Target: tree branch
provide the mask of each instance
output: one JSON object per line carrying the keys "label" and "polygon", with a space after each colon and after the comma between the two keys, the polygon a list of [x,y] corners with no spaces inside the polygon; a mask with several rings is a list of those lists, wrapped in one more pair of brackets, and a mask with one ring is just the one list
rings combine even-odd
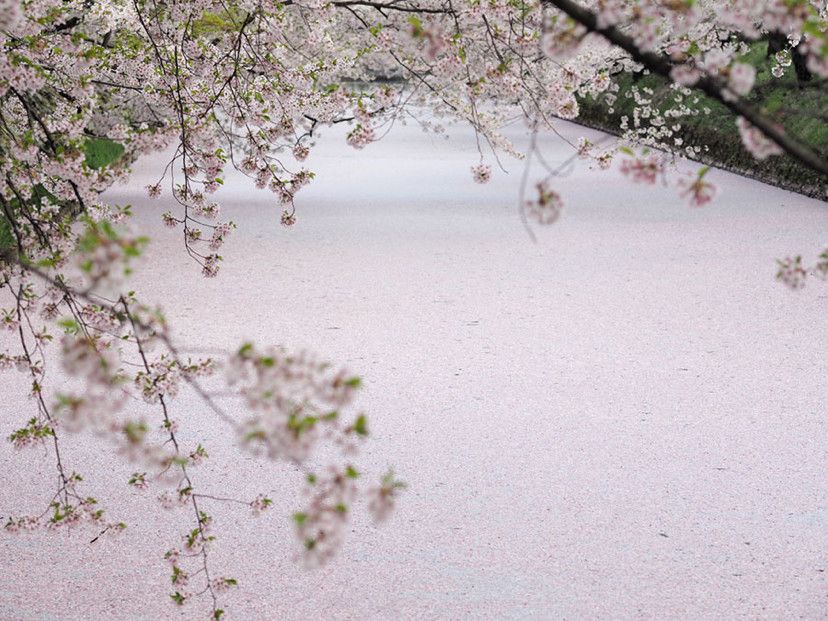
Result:
{"label": "tree branch", "polygon": [[374,8],[380,11],[387,10],[417,14],[448,14],[452,12],[450,10],[438,8],[422,8],[415,6],[409,6],[401,5],[394,1],[386,3],[367,0],[335,0],[331,5],[349,8],[355,6],[362,6]]}

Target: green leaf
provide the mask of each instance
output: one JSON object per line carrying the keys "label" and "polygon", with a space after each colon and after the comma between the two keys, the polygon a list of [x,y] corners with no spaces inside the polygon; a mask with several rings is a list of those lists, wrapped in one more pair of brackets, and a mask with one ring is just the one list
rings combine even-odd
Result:
{"label": "green leaf", "polygon": [[423,34],[422,22],[417,18],[412,16],[408,19],[412,26],[412,35],[415,39],[420,38]]}
{"label": "green leaf", "polygon": [[70,318],[65,318],[58,321],[58,325],[64,329],[64,333],[72,335],[76,334],[80,331],[80,327],[79,323],[75,320]]}
{"label": "green leaf", "polygon": [[367,424],[367,420],[364,414],[358,417],[354,425],[354,430],[358,435],[363,436],[368,436]]}

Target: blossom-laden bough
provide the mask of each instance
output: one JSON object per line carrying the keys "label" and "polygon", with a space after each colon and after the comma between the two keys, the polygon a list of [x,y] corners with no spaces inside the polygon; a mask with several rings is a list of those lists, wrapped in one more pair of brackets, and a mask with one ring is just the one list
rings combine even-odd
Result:
{"label": "blossom-laden bough", "polygon": [[[294,517],[306,558],[321,563],[336,550],[350,506],[361,491],[354,455],[367,431],[365,417],[346,413],[358,380],[307,355],[245,345],[224,360],[228,386],[247,401],[250,417],[239,421],[222,410],[202,384],[218,362],[186,359],[176,348],[161,311],[144,305],[129,289],[129,275],[147,240],[132,226],[130,208],[102,203],[101,192],[114,183],[130,180],[130,162],[143,155],[162,152],[169,159],[161,177],[146,188],[151,199],[169,192],[177,207],[163,215],[164,224],[180,233],[183,247],[206,277],[219,275],[222,249],[235,227],[214,196],[231,167],[273,195],[274,217],[287,227],[297,223],[296,196],[314,177],[303,164],[326,126],[348,124],[347,142],[357,150],[368,147],[398,122],[418,122],[431,131],[443,132],[439,119],[464,120],[476,130],[479,162],[471,166],[474,182],[487,183],[499,153],[536,158],[549,174],[524,184],[519,204],[523,220],[549,224],[561,217],[566,191],[558,179],[570,164],[548,166],[534,137],[524,155],[498,133],[500,126],[521,115],[533,131],[554,130],[557,119],[577,119],[580,97],[603,95],[611,102],[619,93],[612,76],[620,71],[662,75],[682,102],[696,89],[732,109],[745,147],[759,159],[784,152],[822,175],[828,174],[827,158],[748,100],[757,74],[742,58],[750,40],[767,39],[774,47],[774,76],[792,72],[812,89],[824,89],[828,79],[828,25],[824,3],[807,0],[686,0],[643,2],[625,0],[176,0],[0,0],[0,249],[3,344],[0,367],[28,375],[34,406],[8,438],[16,447],[50,444],[60,482],[44,514],[8,519],[7,530],[54,528],[90,521],[108,533],[124,528],[79,491],[81,478],[61,456],[69,431],[91,429],[140,467],[129,482],[139,488],[170,479],[174,490],[161,495],[161,505],[189,507],[194,526],[167,556],[172,568],[173,598],[180,605],[199,594],[209,595],[214,617],[220,617],[219,593],[237,583],[215,575],[208,554],[216,530],[203,505],[220,500],[264,511],[271,499],[219,499],[201,493],[193,472],[210,448],[182,444],[172,408],[180,385],[189,384],[209,411],[237,433],[240,446],[268,458],[286,460],[304,469],[320,442],[333,446],[334,463],[320,472],[303,472],[310,505]],[[673,128],[626,138],[639,144],[572,143],[573,155],[603,170],[619,159],[622,172],[645,183],[669,179],[669,155],[652,149],[678,146],[663,140]],[[390,473],[366,493],[375,516],[386,517],[403,485]],[[678,178],[677,189],[693,207],[707,204],[717,192],[702,170],[695,176]],[[50,348],[57,350],[64,372],[85,386],[83,391],[59,393],[44,388]],[[779,279],[797,289],[807,273],[825,276],[825,252],[811,269],[799,257],[780,261]],[[126,403],[136,397],[157,409],[156,420],[131,419]],[[148,430],[160,426],[166,441],[152,443]],[[649,102],[641,96],[636,115],[650,115]]]}

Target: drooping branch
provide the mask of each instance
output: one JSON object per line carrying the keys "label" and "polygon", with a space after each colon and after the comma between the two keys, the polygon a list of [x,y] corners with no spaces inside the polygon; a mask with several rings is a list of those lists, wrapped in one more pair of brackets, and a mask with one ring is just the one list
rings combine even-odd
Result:
{"label": "drooping branch", "polygon": [[[703,92],[721,103],[736,114],[743,117],[791,156],[804,165],[820,173],[828,175],[828,161],[809,147],[790,137],[772,121],[744,99],[727,90],[727,85],[723,80],[707,75],[702,75],[692,87]],[[653,72],[673,82],[672,71],[676,65],[665,55],[641,49],[634,39],[614,26],[599,27],[597,15],[581,6],[572,0],[541,0],[546,5],[558,8],[589,31],[598,34],[610,43],[626,51],[634,60]]]}
{"label": "drooping branch", "polygon": [[346,7],[362,6],[376,9],[381,12],[384,11],[394,11],[406,13],[443,15],[452,13],[451,10],[440,8],[426,8],[401,4],[395,1],[389,2],[375,2],[368,0],[335,0],[331,4],[335,6]]}

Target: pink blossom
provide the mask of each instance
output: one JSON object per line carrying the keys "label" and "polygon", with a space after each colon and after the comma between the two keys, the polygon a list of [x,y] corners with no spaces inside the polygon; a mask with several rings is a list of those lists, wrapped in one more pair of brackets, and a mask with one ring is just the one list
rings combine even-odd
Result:
{"label": "pink blossom", "polygon": [[815,265],[813,269],[813,273],[818,277],[824,280],[828,280],[828,247],[827,245],[819,256],[819,260]]}
{"label": "pink blossom", "polygon": [[634,182],[653,184],[656,182],[658,175],[662,174],[664,170],[664,166],[660,158],[654,154],[648,157],[625,158],[621,164],[621,172],[626,175],[632,178]]}
{"label": "pink blossom", "polygon": [[285,210],[281,217],[281,224],[286,227],[293,226],[296,222],[296,218],[295,213],[292,213]]}
{"label": "pink blossom", "polygon": [[807,273],[802,264],[801,256],[797,256],[793,258],[787,257],[783,260],[777,260],[779,268],[776,277],[780,281],[791,289],[796,290],[803,288],[805,284]]}
{"label": "pink blossom", "polygon": [[588,159],[591,155],[592,149],[595,145],[584,137],[579,137],[577,145],[577,151],[579,159]]}
{"label": "pink blossom", "polygon": [[828,58],[825,54],[811,53],[806,58],[806,66],[809,71],[815,75],[823,77],[823,78],[828,77]]}
{"label": "pink blossom", "polygon": [[259,494],[250,504],[252,510],[254,515],[258,515],[262,513],[268,509],[272,503],[271,499],[267,498],[264,494]]}
{"label": "pink blossom", "polygon": [[13,30],[18,23],[21,17],[21,8],[19,0],[3,0],[0,3],[0,31],[4,30],[9,31]]}
{"label": "pink blossom", "polygon": [[750,92],[753,86],[756,74],[756,70],[753,66],[743,63],[735,63],[730,67],[729,74],[729,88],[738,95],[745,95]]}
{"label": "pink blossom", "polygon": [[236,580],[230,578],[220,577],[212,580],[210,584],[215,593],[220,594],[227,592],[232,586],[236,586],[237,583]]}
{"label": "pink blossom", "polygon": [[224,243],[235,227],[232,222],[228,223],[222,223],[218,225],[213,229],[213,233],[210,241],[209,248],[212,250],[218,250]]}
{"label": "pink blossom", "polygon": [[774,57],[779,66],[784,67],[791,66],[792,63],[790,51],[788,50],[783,50],[776,53]]}
{"label": "pink blossom", "polygon": [[379,486],[373,488],[369,491],[367,496],[369,500],[368,509],[376,523],[381,523],[386,521],[394,510],[397,499],[401,491],[406,489],[406,484],[396,478],[393,472],[389,470],[383,477]]}
{"label": "pink blossom", "polygon": [[490,166],[482,164],[480,164],[471,168],[473,176],[475,182],[479,184],[485,184],[491,179],[491,175],[492,171]]}
{"label": "pink blossom", "polygon": [[203,258],[202,270],[202,274],[207,277],[213,277],[217,276],[220,269],[219,263],[222,259],[220,255],[215,254],[211,254]]}
{"label": "pink blossom", "polygon": [[[299,190],[312,182],[313,173],[293,166],[307,157],[313,140],[341,122],[352,122],[346,143],[360,150],[391,128],[412,118],[437,135],[443,126],[420,113],[429,106],[446,125],[457,120],[472,122],[483,144],[516,156],[518,151],[499,132],[518,109],[532,127],[554,130],[554,117],[575,118],[585,97],[600,97],[611,109],[621,95],[613,73],[648,70],[553,8],[540,3],[477,0],[451,5],[434,2],[377,15],[370,7],[345,7],[319,0],[285,4],[191,0],[166,3],[138,28],[138,10],[132,2],[0,1],[0,96],[3,122],[0,197],[20,217],[13,232],[25,264],[42,269],[53,290],[43,294],[18,265],[3,265],[4,292],[15,291],[20,298],[0,315],[0,333],[24,348],[0,353],[0,368],[22,371],[32,411],[5,433],[15,447],[69,442],[63,432],[87,429],[153,474],[133,473],[129,483],[140,489],[150,481],[172,485],[159,501],[166,507],[188,506],[180,544],[169,553],[175,602],[221,594],[236,582],[214,570],[210,547],[212,519],[202,511],[215,502],[231,502],[261,513],[271,502],[261,494],[251,502],[205,494],[198,486],[196,466],[208,457],[204,447],[191,448],[192,430],[173,421],[183,381],[206,400],[207,412],[222,412],[224,392],[233,391],[243,409],[226,417],[245,450],[290,462],[307,475],[303,507],[295,516],[297,534],[308,564],[325,562],[337,551],[361,493],[376,521],[388,518],[402,485],[390,475],[371,487],[352,464],[369,430],[364,416],[343,411],[353,405],[359,379],[307,353],[245,345],[227,361],[228,377],[205,380],[215,368],[210,360],[186,360],[177,353],[162,313],[135,300],[128,277],[147,242],[128,228],[130,213],[101,204],[101,193],[117,180],[138,182],[128,167],[132,157],[165,157],[163,177],[145,188],[150,198],[159,198],[167,182],[177,207],[161,216],[166,227],[184,226],[184,249],[208,277],[216,276],[232,224],[213,221],[221,212],[218,190],[227,164],[238,168],[252,185],[272,191],[283,226],[296,224]],[[726,85],[725,98],[750,93],[756,73],[739,59],[750,40],[768,32],[791,33],[785,50],[776,54],[773,75],[782,74],[796,48],[816,76],[828,75],[824,30],[826,14],[820,2],[621,2],[583,3],[603,29],[614,24],[644,50],[666,51],[676,84],[691,87],[705,74]],[[636,110],[621,128],[631,141],[685,147],[675,140],[682,117],[703,112],[683,87],[655,94],[643,80],[628,91]],[[50,490],[42,516],[8,518],[8,532],[93,525],[95,533],[119,531],[119,524],[104,524],[97,503],[75,489],[74,478],[61,462],[59,490]],[[534,187],[524,213],[544,225],[558,220],[565,205],[550,178]],[[780,260],[779,278],[793,289],[801,287],[807,274],[828,278],[828,249],[810,269],[799,258]],[[113,166],[92,170],[84,154],[90,141],[98,138],[123,144],[128,156]],[[620,169],[635,180],[653,184],[665,172],[662,160],[654,156],[624,160]],[[678,183],[692,207],[709,203],[717,189],[699,175]],[[761,158],[779,149],[742,119],[739,128],[747,148]],[[572,152],[605,169],[614,157],[582,139]],[[405,88],[338,85],[379,75],[404,78]],[[482,163],[471,168],[476,183],[490,181],[492,169]],[[66,332],[55,352],[48,351],[55,321]],[[200,33],[203,15],[213,16],[224,26]],[[141,414],[123,412],[127,400],[138,397]],[[71,203],[85,216],[75,222],[65,218]],[[160,441],[147,431],[160,422]],[[237,19],[254,8],[254,21]],[[75,451],[60,452],[67,464]]]}
{"label": "pink blossom", "polygon": [[351,146],[357,149],[362,149],[375,139],[375,134],[374,130],[359,124],[347,135],[347,143]]}
{"label": "pink blossom", "polygon": [[774,142],[768,138],[759,130],[753,126],[743,117],[738,117],[737,124],[743,145],[754,158],[761,161],[772,155],[779,155],[783,153],[782,148]]}
{"label": "pink blossom", "polygon": [[726,68],[730,60],[730,57],[726,51],[719,46],[708,51],[704,56],[703,65],[708,72],[715,75],[719,73],[722,69]]}
{"label": "pink blossom", "polygon": [[690,183],[681,182],[679,187],[683,187],[682,196],[688,199],[690,206],[696,208],[705,206],[714,199],[718,191],[716,186],[699,178]]}
{"label": "pink blossom", "polygon": [[170,549],[165,553],[164,557],[170,564],[174,566],[178,564],[179,560],[180,552],[178,549]]}
{"label": "pink blossom", "polygon": [[17,330],[19,326],[19,322],[17,319],[17,310],[12,310],[0,309],[1,316],[0,317],[0,327],[1,327],[9,331],[13,331]]}
{"label": "pink blossom", "polygon": [[47,439],[54,436],[54,432],[48,423],[32,418],[26,426],[13,432],[8,439],[17,450],[31,446],[44,444]]}
{"label": "pink blossom", "polygon": [[195,210],[196,216],[202,217],[209,220],[213,220],[219,215],[220,211],[220,206],[216,203],[212,203],[205,205],[198,205]]}
{"label": "pink blossom", "polygon": [[305,144],[301,144],[294,147],[293,152],[294,157],[299,161],[303,161],[308,157],[310,150]]}
{"label": "pink blossom", "polygon": [[548,183],[545,181],[536,185],[538,196],[536,199],[527,201],[526,206],[529,216],[536,220],[540,225],[548,225],[553,223],[558,220],[563,210],[564,206],[563,200],[557,192],[549,187]]}

